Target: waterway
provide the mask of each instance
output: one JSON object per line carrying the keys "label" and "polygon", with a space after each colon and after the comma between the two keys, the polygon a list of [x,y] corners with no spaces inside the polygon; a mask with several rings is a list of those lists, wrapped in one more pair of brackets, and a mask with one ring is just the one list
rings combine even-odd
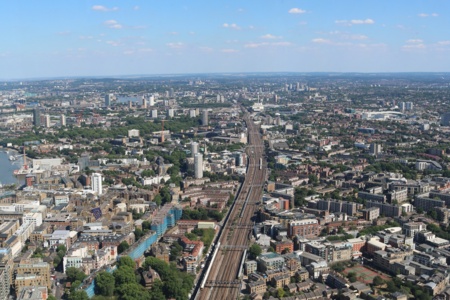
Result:
{"label": "waterway", "polygon": [[[19,169],[23,163],[23,159],[22,156],[18,157],[17,156],[19,153],[15,151],[8,150],[8,152],[5,152],[5,150],[0,150],[0,183],[3,184],[12,184],[17,183],[17,179],[14,177],[13,173],[14,171]],[[17,160],[11,161],[9,159],[10,155],[11,156],[17,157]]]}

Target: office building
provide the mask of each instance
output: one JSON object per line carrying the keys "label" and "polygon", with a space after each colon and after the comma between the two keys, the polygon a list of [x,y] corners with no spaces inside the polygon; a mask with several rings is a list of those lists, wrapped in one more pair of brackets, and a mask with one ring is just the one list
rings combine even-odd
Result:
{"label": "office building", "polygon": [[105,97],[105,106],[107,107],[111,106],[111,103],[113,99],[113,94],[107,94]]}
{"label": "office building", "polygon": [[155,109],[154,108],[151,112],[151,118],[157,118],[158,116],[158,111]]}
{"label": "office building", "polygon": [[204,111],[203,109],[202,116],[202,125],[207,126],[208,124],[208,111],[206,108]]}
{"label": "office building", "polygon": [[147,102],[145,98],[146,97],[142,97],[142,107],[143,109],[147,109]]}
{"label": "office building", "polygon": [[198,152],[198,148],[199,146],[197,142],[192,142],[191,145],[191,151],[192,157],[195,157],[195,154],[199,153]]}
{"label": "office building", "polygon": [[199,153],[196,153],[194,157],[194,164],[195,178],[198,179],[203,178],[203,155]]}
{"label": "office building", "polygon": [[93,173],[91,177],[91,182],[92,190],[99,195],[102,195],[103,191],[102,190],[102,175],[98,173]]}
{"label": "office building", "polygon": [[149,104],[151,107],[155,105],[155,100],[154,96],[150,96],[149,99]]}
{"label": "office building", "polygon": [[175,110],[173,109],[168,109],[168,116],[169,118],[173,118],[175,114]]}
{"label": "office building", "polygon": [[40,110],[39,108],[35,108],[33,112],[33,125],[37,127],[41,126],[41,117]]}
{"label": "office building", "polygon": [[66,116],[63,114],[61,114],[60,118],[60,122],[61,126],[66,126]]}
{"label": "office building", "polygon": [[47,114],[45,116],[45,127],[48,128],[50,127],[50,116],[51,115]]}
{"label": "office building", "polygon": [[382,149],[381,145],[376,143],[372,143],[371,145],[370,143],[370,147],[369,150],[370,154],[375,156],[379,154],[380,153]]}
{"label": "office building", "polygon": [[196,110],[195,109],[191,109],[189,112],[189,113],[190,118],[195,118],[196,116]]}

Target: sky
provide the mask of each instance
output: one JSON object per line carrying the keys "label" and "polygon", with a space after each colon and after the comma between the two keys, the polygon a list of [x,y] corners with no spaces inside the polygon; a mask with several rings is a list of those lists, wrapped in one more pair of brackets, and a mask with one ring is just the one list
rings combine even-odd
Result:
{"label": "sky", "polygon": [[119,1],[75,0],[22,0],[18,1],[0,1],[0,79],[8,79],[83,76],[110,76],[150,74],[270,72],[450,72],[450,1],[446,0],[235,0],[123,0]]}

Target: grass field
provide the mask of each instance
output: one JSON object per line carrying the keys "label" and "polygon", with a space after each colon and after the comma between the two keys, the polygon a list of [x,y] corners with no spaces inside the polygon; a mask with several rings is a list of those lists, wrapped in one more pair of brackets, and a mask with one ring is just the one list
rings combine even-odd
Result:
{"label": "grass field", "polygon": [[354,265],[356,266],[350,268],[346,268],[343,272],[346,276],[349,272],[355,272],[357,280],[363,282],[367,284],[371,284],[373,282],[373,278],[378,275],[379,276],[385,280],[389,280],[391,278],[390,277],[384,274],[380,274],[367,268],[362,265]]}

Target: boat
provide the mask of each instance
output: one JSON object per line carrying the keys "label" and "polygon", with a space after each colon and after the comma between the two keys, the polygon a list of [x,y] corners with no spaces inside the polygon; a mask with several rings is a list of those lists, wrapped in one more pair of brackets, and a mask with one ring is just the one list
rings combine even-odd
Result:
{"label": "boat", "polygon": [[13,156],[9,156],[9,160],[11,161],[15,161],[16,159],[17,158]]}

